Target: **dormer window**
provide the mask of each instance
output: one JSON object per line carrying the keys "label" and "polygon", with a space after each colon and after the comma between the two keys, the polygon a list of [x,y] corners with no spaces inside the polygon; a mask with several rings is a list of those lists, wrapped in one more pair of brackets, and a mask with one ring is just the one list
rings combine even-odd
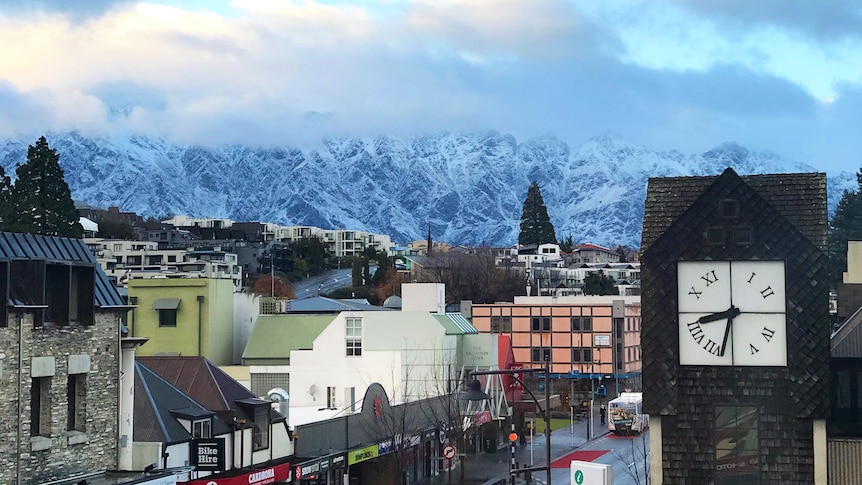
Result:
{"label": "dormer window", "polygon": [[192,434],[193,438],[212,438],[212,421],[210,417],[206,419],[196,420],[192,422]]}

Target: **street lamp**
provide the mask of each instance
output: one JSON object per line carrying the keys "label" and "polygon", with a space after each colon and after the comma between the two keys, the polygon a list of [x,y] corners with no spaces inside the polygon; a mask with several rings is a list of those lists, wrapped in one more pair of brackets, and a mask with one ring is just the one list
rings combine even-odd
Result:
{"label": "street lamp", "polygon": [[[519,473],[527,473],[542,470],[546,470],[546,484],[551,485],[551,441],[550,437],[551,427],[549,410],[550,400],[550,389],[549,364],[546,359],[544,367],[487,371],[471,371],[471,377],[482,375],[509,375],[527,391],[539,410],[545,422],[546,460],[546,466],[533,466],[520,469],[511,469],[509,474],[513,477]],[[544,377],[545,399],[545,404],[543,409],[534,393],[524,383],[519,376],[524,373],[543,373]],[[479,401],[491,398],[481,390],[481,383],[475,379],[470,383],[470,390],[460,396],[460,400]]]}

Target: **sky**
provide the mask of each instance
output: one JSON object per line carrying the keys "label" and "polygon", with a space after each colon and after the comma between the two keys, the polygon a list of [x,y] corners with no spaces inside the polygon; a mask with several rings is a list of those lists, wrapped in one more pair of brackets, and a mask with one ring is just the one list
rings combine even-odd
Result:
{"label": "sky", "polygon": [[173,142],[209,145],[240,143],[256,146],[311,146],[326,135],[405,136],[453,131],[498,131],[516,136],[519,141],[550,134],[575,146],[595,136],[610,135],[652,149],[698,153],[732,140],[754,151],[768,152],[830,172],[860,170],[862,161],[862,5],[844,0],[754,2],[747,0],[369,0],[349,2],[330,0],[1,0],[0,5],[0,138],[74,129],[91,136],[139,134],[162,136]]}

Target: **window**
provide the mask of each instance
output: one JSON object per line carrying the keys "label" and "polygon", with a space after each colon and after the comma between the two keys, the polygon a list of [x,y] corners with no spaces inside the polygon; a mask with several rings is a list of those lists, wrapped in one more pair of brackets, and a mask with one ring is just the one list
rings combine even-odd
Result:
{"label": "window", "polygon": [[532,317],[531,322],[531,327],[532,331],[545,332],[550,331],[550,317]]}
{"label": "window", "polygon": [[199,420],[193,421],[192,426],[192,434],[194,438],[212,438],[212,424],[211,419],[203,419]]}
{"label": "window", "polygon": [[331,409],[336,407],[335,400],[336,387],[327,387],[327,408]]}
{"label": "window", "polygon": [[550,362],[551,352],[549,348],[537,347],[539,348],[531,348],[531,362],[543,363],[547,361]]}
{"label": "window", "polygon": [[740,483],[753,484],[759,483],[758,409],[753,406],[715,406],[715,485],[735,485]]}
{"label": "window", "polygon": [[85,422],[86,424],[86,396],[87,392],[86,381],[87,374],[71,374],[68,376],[67,389],[67,430],[82,431],[86,431]]}
{"label": "window", "polygon": [[592,332],[592,324],[591,317],[587,316],[583,316],[577,317],[571,317],[571,328],[573,332]]}
{"label": "window", "polygon": [[33,377],[31,383],[31,393],[30,416],[31,419],[30,430],[30,436],[39,436],[50,437],[51,433],[51,403],[50,401],[51,377]]}
{"label": "window", "polygon": [[362,356],[362,319],[358,317],[346,317],[346,356]]}
{"label": "window", "polygon": [[511,316],[496,316],[491,318],[491,324],[490,329],[491,333],[498,333],[511,332]]}
{"label": "window", "polygon": [[593,348],[572,348],[572,362],[579,363],[593,363]]}
{"label": "window", "polygon": [[254,409],[254,427],[252,435],[253,447],[253,451],[265,449],[269,448],[269,430],[270,426],[269,415],[269,406],[259,406]]}
{"label": "window", "polygon": [[177,309],[159,309],[159,327],[177,327]]}

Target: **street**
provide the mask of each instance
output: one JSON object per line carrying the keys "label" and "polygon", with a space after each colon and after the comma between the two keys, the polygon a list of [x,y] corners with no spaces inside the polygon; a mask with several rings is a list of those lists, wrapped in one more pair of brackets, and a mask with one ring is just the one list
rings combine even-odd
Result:
{"label": "street", "polygon": [[325,294],[330,292],[337,288],[343,287],[351,285],[351,268],[335,270],[329,270],[319,275],[312,276],[293,284],[295,294],[297,299],[303,299],[316,297],[320,294]]}

